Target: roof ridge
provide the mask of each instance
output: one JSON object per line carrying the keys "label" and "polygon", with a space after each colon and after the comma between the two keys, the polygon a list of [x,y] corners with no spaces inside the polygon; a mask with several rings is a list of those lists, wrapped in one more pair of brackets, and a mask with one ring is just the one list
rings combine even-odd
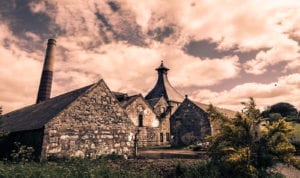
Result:
{"label": "roof ridge", "polygon": [[58,114],[64,109],[68,107],[72,102],[85,93],[92,87],[99,83],[99,82],[77,89],[71,91],[57,96],[39,103],[30,105],[11,112],[3,115],[2,120],[1,130],[12,132],[28,130],[39,129],[52,118]]}

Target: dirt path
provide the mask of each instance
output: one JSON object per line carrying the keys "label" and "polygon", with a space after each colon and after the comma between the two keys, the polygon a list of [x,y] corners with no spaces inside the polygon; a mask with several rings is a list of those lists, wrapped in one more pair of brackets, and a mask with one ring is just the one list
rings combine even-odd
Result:
{"label": "dirt path", "polygon": [[277,170],[287,178],[299,178],[300,176],[300,170],[297,169],[291,166],[289,166],[282,164],[277,164],[275,167],[276,171]]}
{"label": "dirt path", "polygon": [[206,152],[202,151],[197,151],[178,149],[171,149],[167,148],[169,149],[142,149],[138,151],[139,158],[140,157],[142,157],[152,159],[167,159],[171,158],[188,159],[206,159],[208,158]]}

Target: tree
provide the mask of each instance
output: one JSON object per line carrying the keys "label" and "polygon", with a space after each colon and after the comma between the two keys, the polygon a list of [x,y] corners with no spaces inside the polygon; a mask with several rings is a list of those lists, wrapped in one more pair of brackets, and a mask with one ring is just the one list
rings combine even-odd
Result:
{"label": "tree", "polygon": [[267,174],[267,168],[272,166],[278,162],[289,163],[294,163],[294,159],[293,154],[295,150],[294,146],[290,143],[288,137],[292,130],[286,121],[282,119],[265,126],[261,124],[267,122],[262,118],[259,110],[257,109],[253,98],[250,98],[249,102],[245,103],[241,103],[245,106],[243,113],[237,113],[234,119],[227,118],[220,113],[211,105],[208,111],[209,115],[213,120],[218,120],[222,123],[218,134],[212,137],[209,152],[212,161],[219,169],[221,176],[228,177],[226,176],[235,177],[260,177]]}
{"label": "tree", "polygon": [[263,112],[262,111],[262,116],[266,118],[270,118],[273,116],[270,114],[275,114],[275,113],[279,114],[283,117],[284,117],[288,120],[293,120],[297,119],[297,116],[298,112],[296,108],[292,105],[288,103],[283,102],[279,102],[279,103],[273,105]]}
{"label": "tree", "polygon": [[[3,137],[7,135],[7,133],[5,132],[0,130],[0,142],[2,138]],[[3,109],[2,111],[2,106],[0,106],[0,126],[1,126],[2,122],[2,115]],[[0,128],[1,128],[1,127],[0,127]]]}

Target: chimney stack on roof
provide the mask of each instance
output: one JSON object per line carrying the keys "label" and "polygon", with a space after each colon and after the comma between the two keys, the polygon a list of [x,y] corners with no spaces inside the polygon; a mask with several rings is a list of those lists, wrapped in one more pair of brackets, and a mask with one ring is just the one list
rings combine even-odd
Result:
{"label": "chimney stack on roof", "polygon": [[46,100],[50,98],[51,93],[52,81],[53,75],[53,71],[55,56],[55,49],[56,43],[55,39],[48,39],[47,47],[46,52],[43,68],[38,93],[37,99],[36,103],[38,103]]}

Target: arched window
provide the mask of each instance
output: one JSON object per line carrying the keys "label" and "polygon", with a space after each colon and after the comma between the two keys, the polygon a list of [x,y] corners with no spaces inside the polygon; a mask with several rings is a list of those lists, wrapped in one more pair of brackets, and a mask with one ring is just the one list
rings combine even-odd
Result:
{"label": "arched window", "polygon": [[138,125],[139,127],[143,127],[143,115],[141,114],[139,114],[138,119]]}

